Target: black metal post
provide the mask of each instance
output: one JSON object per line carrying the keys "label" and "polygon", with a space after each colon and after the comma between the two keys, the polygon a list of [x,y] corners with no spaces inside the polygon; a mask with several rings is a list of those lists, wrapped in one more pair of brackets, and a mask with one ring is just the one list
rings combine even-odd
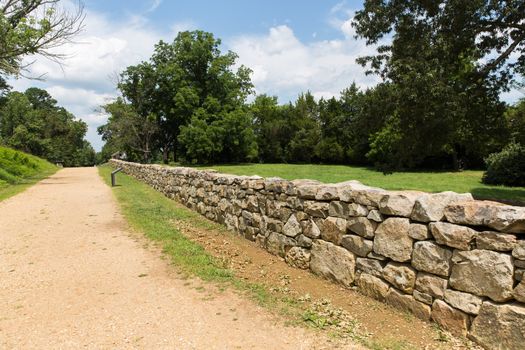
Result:
{"label": "black metal post", "polygon": [[118,168],[112,172],[111,175],[111,179],[112,187],[115,187],[116,185],[116,174],[124,169],[120,168]]}

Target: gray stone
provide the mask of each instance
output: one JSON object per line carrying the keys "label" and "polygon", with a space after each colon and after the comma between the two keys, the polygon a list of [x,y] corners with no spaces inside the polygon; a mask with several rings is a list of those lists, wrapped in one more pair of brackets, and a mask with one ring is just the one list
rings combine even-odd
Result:
{"label": "gray stone", "polygon": [[380,210],[370,210],[368,215],[367,217],[368,219],[378,223],[382,222],[384,220],[382,214],[378,211]]}
{"label": "gray stone", "polygon": [[387,283],[376,277],[372,275],[365,273],[361,273],[357,281],[357,285],[358,289],[361,293],[365,295],[373,298],[377,300],[384,301],[388,293],[390,287]]}
{"label": "gray stone", "polygon": [[382,214],[406,217],[410,217],[415,204],[416,199],[422,195],[422,192],[410,191],[397,191],[395,192],[389,192],[383,196],[379,204],[379,209]]}
{"label": "gray stone", "polygon": [[338,187],[334,185],[327,185],[323,186],[320,186],[316,194],[315,199],[324,201],[337,200],[339,199],[338,191]]}
{"label": "gray stone", "polygon": [[329,215],[333,217],[346,218],[344,219],[348,218],[349,208],[348,209],[349,204],[344,202],[338,201],[333,201],[330,203],[329,210]]}
{"label": "gray stone", "polygon": [[374,252],[381,255],[388,257],[395,261],[400,262],[408,261],[411,259],[413,239],[408,236],[408,231],[410,224],[408,219],[402,218],[389,218],[379,225],[375,232],[374,243]]}
{"label": "gray stone", "polygon": [[426,240],[430,238],[429,230],[427,226],[428,225],[420,224],[411,224],[409,228],[409,229],[408,233],[410,237],[416,240]]}
{"label": "gray stone", "polygon": [[351,218],[347,221],[347,228],[348,230],[365,238],[373,238],[375,230],[377,227],[377,223],[371,221],[364,217],[357,217]]}
{"label": "gray stone", "polygon": [[320,240],[314,240],[311,252],[310,268],[315,274],[335,281],[347,287],[351,286],[355,277],[355,256],[347,250],[331,243]]}
{"label": "gray stone", "polygon": [[487,226],[497,231],[512,233],[525,233],[525,207],[519,207],[504,205],[500,203],[485,201],[467,201],[450,205],[445,208],[445,214],[447,221],[459,224],[479,226]]}
{"label": "gray stone", "polygon": [[480,233],[476,238],[476,246],[478,249],[482,249],[500,251],[506,252],[507,251],[512,251],[516,245],[517,241],[515,235],[504,233],[486,231]]}
{"label": "gray stone", "polygon": [[415,202],[411,216],[412,220],[423,222],[440,221],[444,219],[444,210],[447,205],[455,202],[469,200],[473,200],[472,194],[458,194],[454,192],[441,192],[443,193],[429,194],[424,194],[418,197]]}
{"label": "gray stone", "polygon": [[514,265],[519,268],[525,268],[525,260],[521,260],[515,259],[514,261]]}
{"label": "gray stone", "polygon": [[444,297],[445,301],[452,306],[460,310],[469,314],[475,315],[479,314],[483,299],[477,296],[467,293],[457,291],[449,289],[446,289]]}
{"label": "gray stone", "polygon": [[446,289],[448,285],[448,280],[444,279],[431,274],[428,274],[420,271],[417,275],[415,286],[416,290],[430,295],[436,298],[443,298]]}
{"label": "gray stone", "polygon": [[525,280],[522,280],[514,290],[513,293],[513,297],[520,302],[525,303]]}
{"label": "gray stone", "polygon": [[525,260],[525,240],[520,240],[512,252],[512,256],[517,259]]}
{"label": "gray stone", "polygon": [[297,194],[298,197],[304,199],[315,199],[317,192],[319,188],[319,185],[314,183],[305,183],[303,184],[295,184],[296,188]]}
{"label": "gray stone", "polygon": [[326,218],[328,216],[329,208],[329,203],[310,201],[306,201],[304,205],[305,205],[305,207],[304,211],[308,214],[314,217],[322,218]]}
{"label": "gray stone", "polygon": [[305,221],[301,222],[301,223],[303,230],[303,234],[307,237],[312,238],[310,239],[315,239],[319,238],[321,234],[320,230],[317,225],[313,220],[307,220],[309,221]]}
{"label": "gray stone", "polygon": [[302,269],[308,269],[310,261],[311,255],[309,250],[298,247],[293,247],[287,251],[285,258],[285,261],[290,265]]}
{"label": "gray stone", "polygon": [[414,290],[413,292],[413,296],[416,300],[426,304],[428,305],[432,305],[433,299],[433,298],[431,295],[424,293],[417,291],[419,290]]}
{"label": "gray stone", "polygon": [[406,293],[412,293],[413,291],[416,279],[416,271],[410,267],[402,264],[396,263],[388,263],[383,270],[383,278],[397,288]]}
{"label": "gray stone", "polygon": [[346,234],[346,224],[347,226],[346,220],[340,218],[330,217],[322,221],[322,226],[320,226],[321,234],[321,238],[325,240],[333,243],[337,245],[341,244],[342,237]]}
{"label": "gray stone", "polygon": [[452,252],[449,250],[429,241],[422,241],[414,243],[414,250],[411,263],[413,267],[420,271],[423,271],[446,277],[449,276],[451,264]]}
{"label": "gray stone", "polygon": [[383,266],[381,262],[377,260],[373,259],[365,258],[357,258],[356,261],[356,269],[359,271],[378,277],[382,277]]}
{"label": "gray stone", "polygon": [[474,240],[478,232],[467,227],[443,222],[438,222],[436,223],[431,223],[429,226],[432,234],[438,243],[463,250],[470,250],[472,241]]}
{"label": "gray stone", "polygon": [[312,239],[311,239],[304,235],[298,235],[300,236],[296,237],[297,241],[297,244],[301,247],[305,248],[309,248],[311,247],[313,243]]}
{"label": "gray stone", "polygon": [[302,229],[301,225],[294,215],[291,215],[286,223],[283,228],[283,232],[285,235],[293,238],[297,236],[302,233]]}
{"label": "gray stone", "polygon": [[386,192],[385,190],[378,188],[369,187],[359,183],[354,183],[339,187],[339,194],[340,200],[347,202],[353,202],[367,206],[371,206],[378,207],[379,202],[383,196]]}
{"label": "gray stone", "polygon": [[525,269],[515,269],[514,275],[514,279],[518,281],[522,281],[524,279],[525,273]]}
{"label": "gray stone", "polygon": [[372,250],[373,246],[373,241],[367,240],[359,236],[351,235],[342,236],[341,245],[353,253],[357,255],[362,257],[366,257]]}
{"label": "gray stone", "polygon": [[453,254],[452,261],[453,263],[451,275],[449,281],[451,287],[458,290],[471,293],[480,296],[486,296],[497,302],[504,302],[512,298],[513,278],[513,271],[512,258],[508,255],[486,250],[460,251],[455,250]]}
{"label": "gray stone", "polygon": [[409,311],[417,317],[423,320],[430,320],[431,310],[429,306],[414,299],[412,295],[403,294],[399,292],[394,288],[390,288],[390,289],[386,297],[386,302],[392,306],[403,311]]}
{"label": "gray stone", "polygon": [[503,350],[506,349],[522,349],[525,342],[525,306],[517,305],[498,305],[491,302],[484,302],[481,309],[479,316],[474,319],[470,332],[470,337],[475,341],[487,349]]}
{"label": "gray stone", "polygon": [[468,315],[458,310],[453,308],[446,303],[440,300],[435,300],[432,306],[432,314],[431,316],[434,321],[444,329],[456,335],[463,336],[467,335],[470,323],[470,320]]}
{"label": "gray stone", "polygon": [[369,213],[369,212],[366,206],[356,203],[350,203],[348,206],[348,212],[349,216],[356,217],[366,217]]}
{"label": "gray stone", "polygon": [[284,235],[273,232],[271,232],[267,238],[266,243],[267,250],[271,253],[279,256],[284,258],[289,249],[293,247],[297,244],[295,240],[291,238]]}

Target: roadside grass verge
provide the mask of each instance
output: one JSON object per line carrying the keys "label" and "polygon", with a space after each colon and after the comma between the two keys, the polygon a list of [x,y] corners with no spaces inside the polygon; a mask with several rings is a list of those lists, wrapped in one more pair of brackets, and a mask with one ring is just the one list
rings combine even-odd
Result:
{"label": "roadside grass verge", "polygon": [[221,165],[199,166],[198,169],[214,169],[220,172],[241,175],[258,175],[264,177],[279,177],[290,180],[297,179],[311,179],[320,181],[324,183],[336,183],[351,180],[357,180],[366,185],[383,188],[389,190],[417,190],[431,192],[453,191],[460,193],[470,192],[478,199],[486,199],[507,202],[512,204],[525,205],[525,187],[490,186],[480,182],[484,171],[440,172],[419,171],[411,172],[398,172],[386,175],[381,172],[365,167],[337,165],[289,164],[241,164],[237,165]]}
{"label": "roadside grass verge", "polygon": [[17,194],[39,181],[55,173],[59,168],[43,159],[25,153],[0,146],[0,201],[1,201]]}

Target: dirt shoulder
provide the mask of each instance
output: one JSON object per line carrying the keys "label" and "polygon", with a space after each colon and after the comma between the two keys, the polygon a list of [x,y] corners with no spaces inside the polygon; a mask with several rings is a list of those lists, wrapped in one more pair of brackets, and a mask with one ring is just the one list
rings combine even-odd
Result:
{"label": "dirt shoulder", "polygon": [[[124,221],[109,189],[99,177],[95,168],[65,169],[18,195],[0,203],[0,302],[0,349],[81,348],[98,349],[329,349],[334,347],[356,349],[360,347],[348,342],[343,345],[322,334],[302,328],[285,326],[284,319],[278,317],[236,293],[194,280],[187,280],[176,274],[165,260],[160,259],[158,251],[144,248],[145,241],[131,232]],[[297,277],[285,269],[294,284]]]}

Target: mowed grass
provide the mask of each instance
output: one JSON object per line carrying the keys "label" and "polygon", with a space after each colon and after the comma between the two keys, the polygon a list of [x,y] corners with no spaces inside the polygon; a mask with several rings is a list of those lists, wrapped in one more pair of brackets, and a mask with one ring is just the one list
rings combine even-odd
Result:
{"label": "mowed grass", "polygon": [[8,148],[0,146],[0,201],[19,193],[35,183],[55,173],[59,169],[56,166],[40,158],[18,151]]}
{"label": "mowed grass", "polygon": [[366,185],[383,188],[389,190],[417,190],[431,192],[453,191],[460,193],[471,192],[475,198],[503,201],[514,204],[525,205],[525,187],[488,186],[480,182],[484,171],[440,172],[398,172],[386,175],[380,172],[365,167],[334,165],[308,165],[286,164],[244,164],[242,165],[218,165],[197,167],[201,169],[214,169],[220,172],[241,175],[258,175],[264,177],[279,177],[290,180],[297,179],[312,179],[327,183],[336,183],[351,180],[357,180]]}

